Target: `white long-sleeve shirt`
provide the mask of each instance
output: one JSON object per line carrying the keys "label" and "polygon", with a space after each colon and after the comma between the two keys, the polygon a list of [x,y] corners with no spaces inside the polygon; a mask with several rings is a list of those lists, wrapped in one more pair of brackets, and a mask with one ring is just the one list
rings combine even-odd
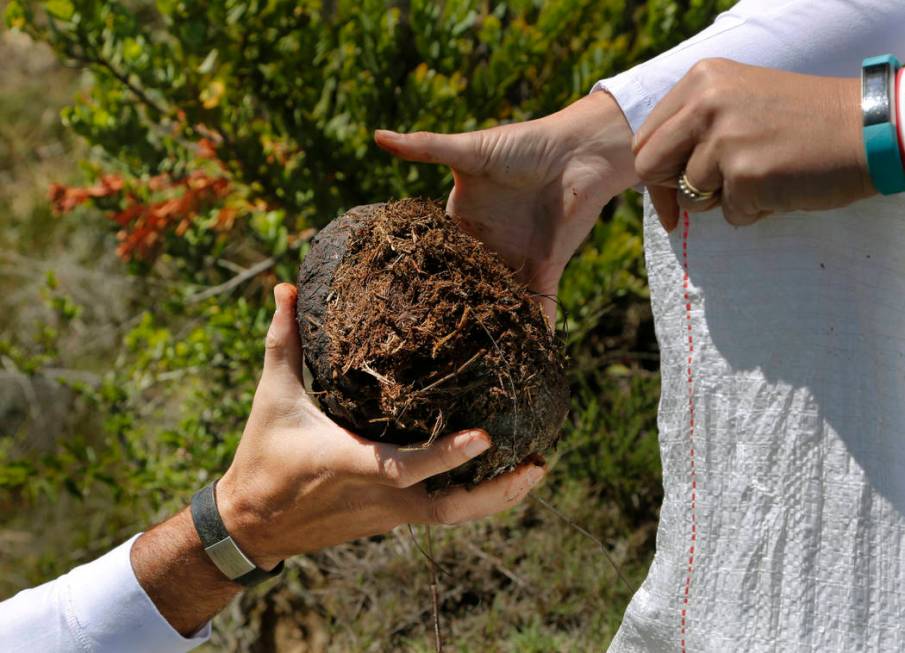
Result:
{"label": "white long-sleeve shirt", "polygon": [[32,589],[25,590],[0,604],[0,653],[182,653],[198,646],[210,636],[209,624],[192,638],[184,638],[162,617],[137,580],[130,563],[130,551],[136,536],[91,563],[85,564],[54,580]]}
{"label": "white long-sleeve shirt", "polygon": [[594,89],[605,88],[617,99],[633,130],[637,130],[654,107],[696,62],[706,58],[723,57],[744,63],[815,75],[855,77],[859,75],[861,61],[868,56],[891,53],[905,56],[905,3],[900,0],[743,0],[717,18],[713,25],[669,51],[624,73],[598,83]]}
{"label": "white long-sleeve shirt", "polygon": [[[717,211],[692,216],[672,234],[665,234],[649,202],[645,204],[645,252],[657,335],[661,351],[662,392],[658,419],[664,489],[656,553],[648,577],[629,605],[611,652],[710,651],[905,651],[905,198],[899,196],[868,200],[839,211],[774,216],[747,228],[731,228]],[[720,56],[748,63],[819,75],[857,76],[863,57],[892,53],[905,58],[905,0],[743,0],[705,31],[666,54],[595,86],[614,95],[634,129],[697,60]]]}

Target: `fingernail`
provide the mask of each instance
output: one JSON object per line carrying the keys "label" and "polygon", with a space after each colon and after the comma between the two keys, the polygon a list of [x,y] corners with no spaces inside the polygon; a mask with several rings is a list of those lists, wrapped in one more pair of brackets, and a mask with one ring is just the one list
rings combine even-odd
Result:
{"label": "fingernail", "polygon": [[544,478],[546,471],[543,467],[532,466],[526,474],[526,481],[528,485],[532,487],[538,483]]}
{"label": "fingernail", "polygon": [[400,134],[394,131],[390,130],[382,129],[375,130],[375,134],[380,136],[386,139],[393,140],[398,140]]}
{"label": "fingernail", "polygon": [[274,317],[278,314],[280,310],[280,299],[278,291],[279,286],[274,286],[273,293],[275,302],[275,306]]}
{"label": "fingernail", "polygon": [[465,446],[464,450],[467,455],[472,458],[477,456],[487,450],[492,444],[484,437],[479,434],[475,434],[469,442]]}
{"label": "fingernail", "polygon": [[292,304],[295,294],[295,289],[293,285],[284,282],[277,284],[274,288],[274,296],[278,310],[280,305],[285,303]]}

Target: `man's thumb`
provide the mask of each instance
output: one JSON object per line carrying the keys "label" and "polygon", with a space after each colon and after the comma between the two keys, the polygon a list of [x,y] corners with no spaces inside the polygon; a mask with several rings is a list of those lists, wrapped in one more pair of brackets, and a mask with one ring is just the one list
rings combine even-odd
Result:
{"label": "man's thumb", "polygon": [[376,130],[374,137],[378,146],[396,156],[411,161],[447,165],[466,174],[476,174],[479,163],[477,148],[478,140],[474,137],[474,133],[442,134],[427,132],[418,132],[403,134],[387,130]]}
{"label": "man's thumb", "polygon": [[286,283],[280,283],[274,289],[276,308],[272,321],[265,339],[265,357],[264,368],[265,374],[280,371],[289,371],[301,381],[302,375],[302,352],[295,315],[295,303],[298,291],[294,285]]}

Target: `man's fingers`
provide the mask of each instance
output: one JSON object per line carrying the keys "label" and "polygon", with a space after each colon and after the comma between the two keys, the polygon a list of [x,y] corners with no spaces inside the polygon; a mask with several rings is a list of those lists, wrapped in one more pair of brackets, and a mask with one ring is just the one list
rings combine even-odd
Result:
{"label": "man's fingers", "polygon": [[531,463],[520,465],[516,470],[482,483],[471,489],[458,487],[424,498],[417,503],[417,513],[411,521],[451,525],[482,518],[512,507],[521,502],[530,490],[542,480],[546,473],[546,469]]}
{"label": "man's fingers", "polygon": [[265,339],[265,351],[264,374],[287,372],[291,372],[300,382],[302,377],[302,354],[296,319],[295,303],[297,296],[297,289],[293,284],[281,283],[274,288],[274,293],[276,308],[272,321]]}
{"label": "man's fingers", "polygon": [[478,157],[475,150],[473,133],[449,134],[440,134],[428,132],[418,132],[403,134],[387,130],[375,130],[375,142],[383,149],[398,157],[411,161],[439,164],[443,164],[471,174],[476,167]]}
{"label": "man's fingers", "polygon": [[390,445],[380,446],[365,454],[371,460],[363,460],[361,472],[366,476],[376,476],[378,481],[391,486],[405,488],[416,484],[432,476],[455,469],[488,449],[491,445],[491,440],[487,433],[481,430],[469,430],[446,436],[439,439],[428,447],[421,449],[398,447]]}

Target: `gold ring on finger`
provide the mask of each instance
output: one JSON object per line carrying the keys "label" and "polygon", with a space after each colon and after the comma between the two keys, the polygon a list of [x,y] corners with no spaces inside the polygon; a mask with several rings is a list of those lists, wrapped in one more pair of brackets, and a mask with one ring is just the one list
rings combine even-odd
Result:
{"label": "gold ring on finger", "polygon": [[717,195],[720,190],[707,191],[703,191],[699,189],[689,180],[686,172],[683,172],[678,181],[678,188],[683,197],[692,202],[698,203],[708,201]]}

